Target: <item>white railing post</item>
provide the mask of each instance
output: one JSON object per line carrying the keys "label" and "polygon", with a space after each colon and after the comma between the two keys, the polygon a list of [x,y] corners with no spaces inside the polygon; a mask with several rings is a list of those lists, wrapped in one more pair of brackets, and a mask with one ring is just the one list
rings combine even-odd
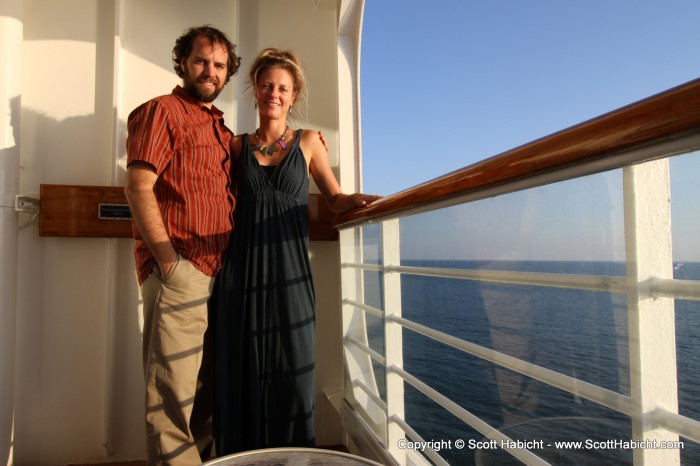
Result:
{"label": "white railing post", "polygon": [[625,225],[628,287],[628,325],[629,331],[631,395],[634,405],[632,420],[632,435],[634,440],[656,444],[658,448],[643,448],[633,449],[634,465],[680,465],[680,453],[678,449],[661,449],[659,443],[666,441],[678,441],[679,437],[673,433],[650,424],[649,414],[658,408],[677,413],[677,384],[675,344],[674,299],[668,298],[651,298],[644,290],[645,283],[652,278],[673,278],[673,268],[671,242],[670,181],[668,159],[662,159],[624,168]]}
{"label": "white railing post", "polygon": [[[387,417],[390,421],[395,416],[404,420],[404,382],[400,375],[389,369],[394,366],[403,369],[403,356],[402,325],[395,321],[391,321],[391,317],[401,317],[402,312],[401,303],[401,272],[389,272],[385,270],[383,274],[385,323],[385,337],[386,377]],[[394,219],[382,222],[382,263],[384,267],[400,266],[400,252],[399,219]],[[403,430],[397,423],[389,421],[387,428],[387,447],[389,451],[399,464],[406,464],[405,451],[399,448],[399,440],[405,437]]]}

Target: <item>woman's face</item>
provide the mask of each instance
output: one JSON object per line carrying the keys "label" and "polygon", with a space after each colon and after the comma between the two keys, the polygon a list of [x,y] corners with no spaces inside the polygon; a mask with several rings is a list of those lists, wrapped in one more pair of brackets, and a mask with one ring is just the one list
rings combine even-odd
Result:
{"label": "woman's face", "polygon": [[286,118],[290,108],[294,103],[296,96],[294,89],[294,81],[292,75],[288,70],[277,67],[266,69],[259,74],[255,90],[255,94],[256,100],[261,117],[265,116],[273,119]]}

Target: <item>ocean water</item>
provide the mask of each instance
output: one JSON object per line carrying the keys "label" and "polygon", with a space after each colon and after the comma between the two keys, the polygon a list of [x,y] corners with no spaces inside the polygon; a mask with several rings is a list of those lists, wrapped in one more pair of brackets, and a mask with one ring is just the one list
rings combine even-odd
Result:
{"label": "ocean water", "polygon": [[[625,395],[630,395],[626,297],[619,294],[516,285],[503,285],[463,280],[403,275],[402,280],[402,312],[404,317],[449,334]],[[632,465],[632,450],[613,442],[631,441],[631,423],[627,416],[466,354],[409,330],[403,329],[404,369],[513,439],[539,441],[532,450],[553,464]],[[405,383],[405,412],[408,423],[427,441],[442,442],[441,456],[454,465],[491,464],[505,465],[521,463],[485,441],[482,435]],[[700,303],[677,300],[675,306],[679,412],[694,419],[700,418]],[[625,275],[625,264],[609,262],[541,262],[405,261],[403,265],[471,269],[508,270],[595,275]],[[379,306],[382,292],[378,273],[366,272],[366,303]],[[368,318],[370,345],[382,353],[384,345],[380,320]],[[674,277],[684,279],[700,279],[700,263],[677,263]],[[682,465],[700,464],[700,448],[686,439],[681,453]],[[555,441],[584,443],[584,447],[553,448]],[[379,379],[383,378],[382,368],[374,366]],[[459,439],[466,445],[461,450],[454,446]]]}

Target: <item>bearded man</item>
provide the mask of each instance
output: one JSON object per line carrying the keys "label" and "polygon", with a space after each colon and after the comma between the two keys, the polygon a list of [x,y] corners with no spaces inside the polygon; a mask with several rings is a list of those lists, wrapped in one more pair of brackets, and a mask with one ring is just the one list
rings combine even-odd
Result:
{"label": "bearded man", "polygon": [[125,193],[132,213],[137,277],[143,301],[143,363],[146,386],[146,436],[148,464],[191,465],[200,464],[209,457],[212,445],[211,420],[212,411],[211,374],[206,331],[208,327],[207,303],[231,233],[234,202],[230,189],[230,141],[233,133],[224,125],[223,113],[212,104],[239,67],[241,59],[234,53],[235,47],[221,31],[209,26],[189,28],[176,42],[172,57],[175,70],[184,83],[167,95],[157,97],[141,105],[128,116],[127,159]]}

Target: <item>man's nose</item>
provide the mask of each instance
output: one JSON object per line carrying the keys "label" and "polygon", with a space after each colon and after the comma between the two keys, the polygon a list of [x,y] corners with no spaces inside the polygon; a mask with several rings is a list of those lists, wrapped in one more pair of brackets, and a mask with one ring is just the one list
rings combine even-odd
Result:
{"label": "man's nose", "polygon": [[205,62],[203,68],[203,73],[209,76],[213,75],[214,73],[215,68],[213,63],[211,62]]}

